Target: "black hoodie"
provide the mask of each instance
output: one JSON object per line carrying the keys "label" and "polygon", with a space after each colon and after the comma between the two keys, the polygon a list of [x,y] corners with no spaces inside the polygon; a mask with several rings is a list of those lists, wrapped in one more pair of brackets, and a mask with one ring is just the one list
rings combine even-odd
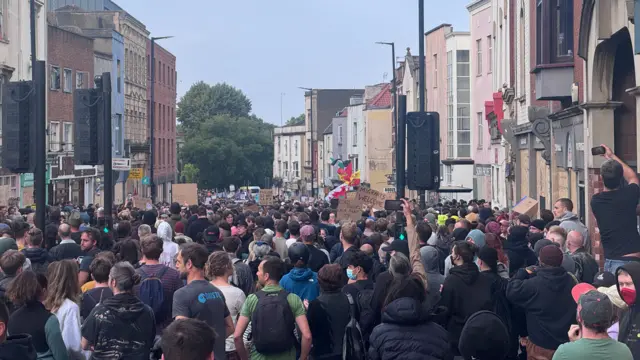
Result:
{"label": "black hoodie", "polygon": [[556,350],[561,344],[569,341],[568,334],[569,329],[576,319],[576,304],[571,294],[571,290],[576,283],[573,277],[562,267],[540,267],[530,276],[526,270],[520,270],[507,286],[506,293],[507,299],[515,306],[524,309],[529,339],[536,345],[549,350]]}
{"label": "black hoodie", "polygon": [[[634,304],[630,305],[628,310],[623,315],[620,321],[618,341],[626,344],[632,352],[634,359],[640,359],[640,313],[638,305],[638,297],[636,294],[636,300]],[[636,291],[640,291],[640,262],[631,262],[616,269],[616,280],[621,270],[628,272],[631,277],[635,286]],[[616,282],[619,294],[620,292],[620,285]]]}
{"label": "black hoodie", "polygon": [[36,273],[46,274],[47,268],[50,263],[55,261],[55,260],[46,249],[40,248],[26,248],[22,250],[22,252],[26,258],[30,260],[32,270]]}
{"label": "black hoodie", "polygon": [[400,298],[390,303],[384,310],[382,316],[382,324],[376,326],[370,337],[369,358],[374,359],[432,360],[452,359],[453,357],[450,351],[446,330],[434,322],[427,305],[423,304],[412,298]]}
{"label": "black hoodie", "polygon": [[537,261],[535,253],[529,248],[527,236],[528,234],[528,228],[524,226],[515,226],[511,228],[506,241],[504,243],[504,249],[509,259],[509,274],[512,278],[520,268],[524,268],[528,266],[536,265]]}
{"label": "black hoodie", "polygon": [[153,345],[156,333],[155,318],[152,309],[130,293],[120,293],[103,301],[92,310],[82,326],[82,337],[86,338],[94,347],[93,358],[125,358],[131,360],[148,360],[150,351]]}
{"label": "black hoodie", "polygon": [[481,276],[477,266],[474,262],[458,266],[454,266],[445,280],[442,288],[440,301],[438,305],[446,307],[448,311],[444,321],[445,328],[448,330],[450,343],[455,354],[458,352],[458,341],[463,327],[468,317],[477,312],[483,310],[493,310],[492,291],[492,282],[487,276]]}
{"label": "black hoodie", "polygon": [[21,334],[7,337],[5,341],[0,343],[0,360],[37,360],[37,353],[32,343],[31,336],[26,334]]}

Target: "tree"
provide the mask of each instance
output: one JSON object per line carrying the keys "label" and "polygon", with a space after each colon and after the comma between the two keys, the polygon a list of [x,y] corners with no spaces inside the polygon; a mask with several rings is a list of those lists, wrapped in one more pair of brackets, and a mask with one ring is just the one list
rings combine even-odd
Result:
{"label": "tree", "polygon": [[292,117],[286,122],[286,126],[290,126],[303,125],[305,124],[305,116],[304,114],[300,114],[300,115],[296,117]]}
{"label": "tree", "polygon": [[226,114],[236,117],[249,116],[252,109],[251,101],[248,98],[242,91],[232,86],[225,83],[219,83],[212,86],[203,82],[196,82],[181,99],[179,103],[177,115],[185,131],[194,130],[205,120],[214,116]]}
{"label": "tree", "polygon": [[194,164],[188,163],[186,165],[185,163],[183,170],[182,169],[182,174],[184,178],[186,183],[194,183],[198,182],[199,172],[199,170]]}
{"label": "tree", "polygon": [[[183,97],[179,105],[180,117],[185,133],[185,143],[180,152],[181,159],[186,164],[191,164],[198,169],[197,184],[202,188],[225,188],[232,184],[244,184],[248,181],[250,185],[263,184],[266,178],[271,178],[273,163],[273,125],[265,123],[255,115],[249,115],[250,102],[242,92],[226,84],[210,86],[203,83],[196,83]],[[225,86],[238,96],[224,95],[208,96],[206,89],[224,89],[220,86]],[[238,103],[244,103],[245,107],[238,107]],[[246,102],[237,99],[246,98]],[[182,119],[189,119],[186,124]],[[230,101],[219,101],[226,98]]]}

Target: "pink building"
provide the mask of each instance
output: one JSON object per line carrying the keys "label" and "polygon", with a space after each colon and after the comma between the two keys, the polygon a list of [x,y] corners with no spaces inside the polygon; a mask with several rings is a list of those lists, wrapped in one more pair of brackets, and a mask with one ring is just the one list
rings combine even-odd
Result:
{"label": "pink building", "polygon": [[456,188],[459,192],[452,194],[441,194],[440,199],[447,199],[452,198],[470,200],[473,196],[472,191],[474,184],[473,140],[471,135],[476,132],[472,125],[471,109],[470,38],[470,32],[453,31],[452,25],[442,24],[429,31],[425,35],[426,84],[427,111],[439,112],[440,118],[441,183],[441,187]]}
{"label": "pink building", "polygon": [[492,145],[487,118],[487,111],[491,111],[485,104],[493,101],[492,95],[493,91],[492,77],[493,67],[493,37],[491,0],[476,0],[467,6],[470,16],[470,37],[471,109],[472,149],[473,166],[474,198],[492,200],[492,166],[495,150]]}

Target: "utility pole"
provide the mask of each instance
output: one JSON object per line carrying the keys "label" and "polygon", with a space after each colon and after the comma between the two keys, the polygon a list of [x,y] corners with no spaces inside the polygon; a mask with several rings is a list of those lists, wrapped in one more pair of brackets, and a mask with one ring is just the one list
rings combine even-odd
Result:
{"label": "utility pole", "polygon": [[151,37],[150,59],[151,63],[151,74],[150,78],[151,80],[150,103],[151,103],[149,116],[150,138],[150,155],[149,159],[150,175],[150,184],[151,200],[154,205],[156,202],[156,186],[154,177],[155,167],[155,101],[155,42],[159,40],[171,38],[174,36],[166,36],[162,37]]}
{"label": "utility pole", "polygon": [[[395,42],[376,42],[376,44],[383,45],[391,46],[392,54],[392,94],[393,104],[392,123],[396,130],[396,149],[395,147],[396,155],[396,173],[400,170],[398,161],[399,143],[397,139],[398,137],[397,135],[399,130],[398,117],[398,103],[396,71]],[[396,193],[398,196],[398,189],[396,189]],[[402,153],[404,157],[404,150]],[[396,181],[396,187],[398,184]],[[404,187],[403,192],[404,194]]]}
{"label": "utility pole", "polygon": [[98,111],[102,113],[103,125],[103,143],[104,163],[103,168],[104,178],[104,204],[105,228],[111,231],[113,228],[112,208],[113,204],[114,180],[114,173],[112,169],[112,116],[111,109],[112,105],[111,100],[112,89],[111,76],[111,72],[104,72],[100,78],[101,86],[97,86],[101,91],[102,101]]}
{"label": "utility pole", "polygon": [[[426,102],[425,95],[425,83],[426,79],[425,60],[424,17],[424,0],[419,0],[419,83],[419,112],[425,112],[425,106]],[[426,193],[424,189],[419,189],[419,205],[421,209],[426,209]]]}
{"label": "utility pole", "polygon": [[30,0],[30,31],[31,51],[32,81],[35,99],[35,107],[32,114],[36,121],[31,123],[36,126],[35,135],[35,144],[36,151],[34,171],[34,179],[36,210],[36,226],[44,232],[46,220],[46,168],[47,164],[46,159],[46,103],[45,99],[46,83],[46,66],[44,61],[37,61],[36,24],[36,9],[35,0]]}
{"label": "utility pole", "polygon": [[314,143],[314,139],[313,116],[313,96],[314,90],[311,88],[298,87],[301,89],[309,92],[310,96],[310,112],[309,116],[310,128],[310,146],[311,168],[311,197],[315,197],[315,184],[314,180],[315,176],[315,164]]}
{"label": "utility pole", "polygon": [[405,164],[406,142],[406,117],[407,113],[406,109],[407,103],[406,95],[398,95],[398,101],[397,112],[398,112],[396,136],[396,197],[398,200],[405,197],[405,189],[406,185],[405,172],[406,167]]}

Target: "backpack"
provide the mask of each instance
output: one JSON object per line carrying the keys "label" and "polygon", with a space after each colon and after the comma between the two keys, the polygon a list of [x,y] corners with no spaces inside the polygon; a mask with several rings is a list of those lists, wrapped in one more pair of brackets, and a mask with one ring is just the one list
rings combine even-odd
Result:
{"label": "backpack", "polygon": [[346,293],[350,306],[350,319],[347,325],[346,325],[343,339],[342,360],[367,360],[367,352],[363,336],[358,322],[355,317],[356,306],[354,300],[350,294]]}
{"label": "backpack", "polygon": [[236,270],[235,266],[237,263],[243,261],[239,259],[235,259],[232,263],[233,268],[233,272],[230,283],[234,286],[238,288],[239,288],[238,279]]}
{"label": "backpack", "polygon": [[143,268],[139,268],[142,274],[139,290],[139,299],[145,304],[150,306],[156,316],[157,317],[161,310],[164,300],[164,291],[161,279],[169,267],[164,266],[155,274],[150,275],[145,272]]}
{"label": "backpack", "polygon": [[287,299],[289,293],[284,290],[277,292],[269,293],[262,291],[255,292],[258,300],[254,311],[251,318],[252,334],[253,343],[257,352],[265,355],[282,353],[289,350],[295,346],[297,342],[294,336],[295,322],[294,316]]}
{"label": "backpack", "polygon": [[365,316],[370,316],[373,311],[371,304],[372,302],[374,290],[372,289],[364,289],[358,292],[357,306],[358,314],[359,314],[358,319],[360,322]]}

